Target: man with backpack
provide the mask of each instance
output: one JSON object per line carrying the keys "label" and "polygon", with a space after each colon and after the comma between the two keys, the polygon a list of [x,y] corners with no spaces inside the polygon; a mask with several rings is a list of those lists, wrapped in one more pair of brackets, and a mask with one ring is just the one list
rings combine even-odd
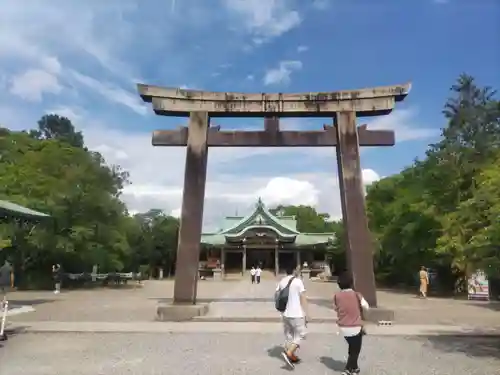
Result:
{"label": "man with backpack", "polygon": [[288,365],[292,368],[301,360],[295,354],[306,334],[307,318],[307,300],[305,292],[305,287],[302,280],[294,275],[295,270],[293,266],[286,267],[286,275],[278,284],[275,295],[275,305],[277,310],[282,313],[282,317],[285,337],[285,343],[282,355]]}

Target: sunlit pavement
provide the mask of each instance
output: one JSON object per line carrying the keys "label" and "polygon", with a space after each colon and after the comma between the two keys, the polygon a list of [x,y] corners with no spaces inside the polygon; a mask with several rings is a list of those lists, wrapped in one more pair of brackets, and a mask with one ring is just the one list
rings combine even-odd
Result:
{"label": "sunlit pavement", "polygon": [[[253,333],[131,333],[27,333],[14,336],[0,350],[0,374],[23,374],[38,375],[71,374],[82,375],[111,374],[176,374],[180,375],[213,374],[263,374],[276,375],[289,373],[279,356],[282,337],[280,333],[257,332]],[[448,336],[410,337],[395,337],[367,335],[360,363],[363,375],[394,374],[418,375],[429,374],[450,375],[454,374],[489,375],[497,373],[500,367],[499,338],[452,337]],[[347,348],[342,337],[328,333],[314,333],[309,336],[301,348],[302,363],[294,369],[297,374],[330,374],[342,371]]]}

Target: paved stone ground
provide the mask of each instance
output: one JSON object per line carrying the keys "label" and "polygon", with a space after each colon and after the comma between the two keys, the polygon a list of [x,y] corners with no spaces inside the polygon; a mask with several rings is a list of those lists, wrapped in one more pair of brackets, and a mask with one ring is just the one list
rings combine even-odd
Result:
{"label": "paved stone ground", "polygon": [[[260,284],[254,284],[244,281],[236,283],[215,301],[210,304],[209,314],[199,320],[204,320],[214,318],[223,318],[241,320],[257,318],[262,319],[275,319],[279,317],[274,306],[273,300],[276,284],[276,280],[263,279]],[[331,304],[317,296],[309,294],[308,297],[311,301],[309,308],[310,317],[316,319],[336,319],[336,313],[330,308]]]}
{"label": "paved stone ground", "polygon": [[[418,298],[414,295],[399,292],[383,290],[377,291],[378,306],[395,311],[395,320],[397,324],[428,324],[453,325],[500,326],[500,302],[469,301],[461,299],[443,298],[437,298],[431,297],[425,300]],[[308,294],[319,298],[311,302],[314,303],[330,303],[333,294],[337,289],[337,285],[333,283],[312,282],[307,284]]]}
{"label": "paved stone ground", "polygon": [[[279,333],[283,331],[281,322],[227,322],[221,321],[209,322],[205,321],[181,322],[75,322],[41,321],[30,322],[24,321],[9,324],[8,334],[31,333],[132,333],[160,333],[164,334],[179,333],[239,333],[243,334],[256,332]],[[475,337],[500,337],[500,328],[488,327],[476,327],[445,325],[404,325],[380,326],[371,324],[366,326],[369,336],[419,336],[423,337],[436,336]],[[339,334],[338,326],[333,323],[310,323],[307,328],[310,333],[318,333],[335,335]]]}
{"label": "paved stone ground", "polygon": [[[276,375],[289,373],[279,356],[282,334],[261,332],[241,334],[206,333],[162,334],[25,334],[12,337],[0,351],[0,375],[20,374],[41,375],[67,374],[84,375],[116,374],[155,375],[175,374],[182,375],[209,375],[243,374]],[[500,366],[498,339],[448,338],[415,338],[367,336],[360,361],[363,375],[426,375],[430,374],[449,375],[455,374],[484,375],[498,374]],[[344,366],[346,347],[342,338],[326,334],[311,334],[304,343],[300,353],[304,362],[295,369],[295,374],[338,374]]]}
{"label": "paved stone ground", "polygon": [[[150,322],[154,320],[158,301],[169,301],[173,294],[173,281],[147,281],[144,287],[135,289],[101,289],[64,292],[59,296],[49,292],[15,292],[9,294],[9,299],[13,305],[34,307],[36,311],[15,315],[8,319],[13,322],[56,321],[65,322]],[[380,291],[378,294],[379,306],[395,310],[397,324],[437,324],[479,326],[500,326],[500,304],[436,298],[422,300],[408,294]],[[218,282],[212,281],[200,281],[198,289],[198,301],[203,304],[212,301],[209,317],[215,318],[223,316],[244,319],[254,317],[268,318],[277,316],[272,303],[275,284],[275,280],[263,280],[260,285],[252,285],[247,280]],[[310,304],[311,316],[317,318],[336,317],[330,307],[332,295],[338,289],[334,283],[306,282]]]}
{"label": "paved stone ground", "polygon": [[[49,291],[25,291],[9,293],[8,297],[11,304],[29,306],[33,306],[36,312],[13,316],[10,321],[91,321],[115,322],[152,321],[155,317],[158,301],[170,300],[173,294],[173,281],[169,280],[159,281],[154,280],[145,282],[143,287],[117,288],[105,288],[86,290],[63,291],[60,295],[55,295]],[[225,282],[200,281],[198,285],[198,299],[200,303],[208,303],[224,293],[236,283],[231,281]]]}

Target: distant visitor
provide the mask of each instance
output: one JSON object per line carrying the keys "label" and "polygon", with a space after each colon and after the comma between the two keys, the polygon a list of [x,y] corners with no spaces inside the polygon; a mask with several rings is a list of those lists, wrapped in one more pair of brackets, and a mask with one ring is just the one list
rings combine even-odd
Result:
{"label": "distant visitor", "polygon": [[54,282],[55,287],[54,290],[54,294],[59,294],[61,291],[62,273],[62,269],[60,265],[61,264],[56,264],[52,266],[52,274]]}
{"label": "distant visitor", "polygon": [[256,280],[257,284],[260,284],[261,278],[261,276],[262,270],[260,266],[257,266],[256,271]]}
{"label": "distant visitor", "polygon": [[256,270],[254,266],[252,266],[250,272],[251,279],[251,283],[253,284],[255,283],[256,275]]}
{"label": "distant visitor", "polygon": [[420,269],[419,274],[420,287],[419,289],[420,297],[425,298],[427,298],[428,289],[429,281],[429,276],[425,266],[421,266],[421,271]]}

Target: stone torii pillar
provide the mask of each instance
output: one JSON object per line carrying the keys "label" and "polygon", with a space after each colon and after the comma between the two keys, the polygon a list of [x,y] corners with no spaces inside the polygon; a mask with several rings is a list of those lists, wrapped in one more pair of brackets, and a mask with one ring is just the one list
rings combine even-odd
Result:
{"label": "stone torii pillar", "polygon": [[[154,146],[187,146],[186,166],[174,296],[174,304],[196,303],[196,289],[206,173],[207,147],[337,147],[342,208],[346,234],[348,266],[354,277],[355,288],[362,293],[372,306],[377,306],[375,282],[373,270],[373,247],[367,225],[362,179],[359,158],[359,146],[390,146],[394,144],[394,132],[368,130],[366,125],[356,126],[356,117],[385,115],[392,111],[396,102],[404,100],[410,89],[410,84],[347,91],[289,94],[255,94],[185,90],[177,88],[167,88],[140,84],[137,89],[144,101],[151,103],[156,114],[170,116],[190,116],[189,126],[175,130],[154,132],[152,142]],[[265,117],[264,131],[221,131],[219,127],[209,128],[209,117]],[[325,125],[322,131],[280,131],[279,126],[280,117],[332,117],[335,125]]]}
{"label": "stone torii pillar", "polygon": [[359,142],[355,112],[339,112],[336,116],[336,127],[338,143],[336,149],[340,189],[340,193],[343,221],[345,232],[346,253],[348,271],[352,272],[355,290],[362,291],[365,298],[371,306],[377,306],[375,279],[373,265],[373,245],[368,226],[365,204],[364,188],[360,163]]}
{"label": "stone torii pillar", "polygon": [[208,112],[190,112],[187,142],[185,171],[184,178],[184,187],[182,199],[182,209],[180,222],[174,290],[174,303],[196,303],[198,271],[199,267],[200,247],[202,228],[208,153],[207,139],[209,124]]}

